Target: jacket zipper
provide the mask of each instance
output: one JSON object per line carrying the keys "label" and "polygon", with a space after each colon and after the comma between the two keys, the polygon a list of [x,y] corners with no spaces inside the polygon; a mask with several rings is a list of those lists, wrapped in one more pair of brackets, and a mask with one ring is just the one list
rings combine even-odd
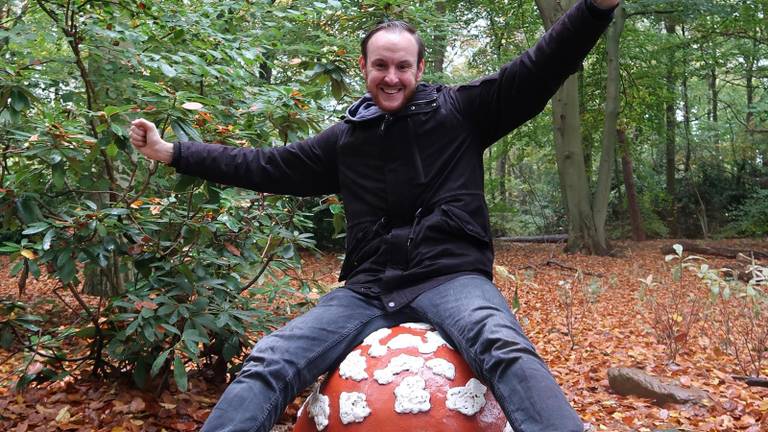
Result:
{"label": "jacket zipper", "polygon": [[[381,134],[383,134],[385,130],[388,123],[392,120],[393,116],[387,113],[385,115],[380,127],[379,132]],[[415,108],[416,105],[424,104],[435,101],[438,99],[435,97],[429,99],[423,100],[415,101],[409,104],[410,108]]]}
{"label": "jacket zipper", "polygon": [[383,134],[385,130],[385,128],[387,124],[391,119],[392,118],[390,114],[385,114],[384,118],[380,127],[380,134]]}
{"label": "jacket zipper", "polygon": [[426,103],[435,101],[436,99],[437,101],[437,97],[432,97],[432,98],[424,100],[416,101],[410,103],[409,105],[414,105]]}

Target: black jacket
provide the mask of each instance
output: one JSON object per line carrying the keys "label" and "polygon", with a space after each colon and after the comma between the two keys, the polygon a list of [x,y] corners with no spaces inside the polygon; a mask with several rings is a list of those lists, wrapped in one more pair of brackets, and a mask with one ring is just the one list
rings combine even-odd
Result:
{"label": "black jacket", "polygon": [[428,289],[461,274],[480,274],[492,278],[493,253],[487,209],[483,193],[483,150],[541,111],[565,79],[577,70],[610,21],[612,11],[601,11],[585,0],[574,7],[550,29],[534,47],[501,68],[499,72],[466,85],[455,87],[420,84],[412,100],[399,113],[387,114],[379,110],[367,94],[350,108],[344,120],[309,139],[279,148],[252,149],[194,143],[176,144],[172,164],[179,172],[226,184],[272,193],[302,196],[337,193],[343,197],[347,220],[346,255],[339,279],[347,281],[347,286],[365,294],[381,296],[389,309],[397,309]]}

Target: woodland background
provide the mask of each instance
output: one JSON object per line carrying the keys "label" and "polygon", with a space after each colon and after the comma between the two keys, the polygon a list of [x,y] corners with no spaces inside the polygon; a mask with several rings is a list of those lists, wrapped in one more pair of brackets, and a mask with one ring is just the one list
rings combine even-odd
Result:
{"label": "woodland background", "polygon": [[[344,234],[344,209],[339,197],[291,198],[229,188],[175,174],[172,169],[148,163],[128,144],[126,129],[131,120],[142,116],[158,124],[165,138],[254,147],[282,146],[310,135],[335,122],[365,89],[356,67],[361,35],[382,19],[404,19],[417,26],[427,45],[426,82],[462,83],[492,72],[532,45],[573,0],[499,1],[248,1],[3,0],[0,9],[0,249],[4,290],[0,291],[0,358],[6,366],[0,407],[17,406],[19,413],[0,410],[0,425],[32,427],[15,390],[47,397],[59,386],[93,379],[123,378],[142,395],[191,394],[190,379],[221,385],[238,369],[241,356],[254,341],[306,307],[333,286]],[[657,344],[647,350],[654,365],[675,364],[700,325],[708,325],[721,370],[740,375],[765,376],[768,318],[764,258],[759,252],[712,263],[668,247],[674,242],[630,243],[625,240],[754,238],[746,243],[716,243],[743,251],[765,249],[768,226],[768,0],[636,0],[622,5],[605,37],[544,112],[490,148],[486,155],[486,193],[495,237],[560,236],[565,245],[530,247],[541,260],[532,268],[545,271],[556,257],[568,273],[537,280],[524,256],[499,251],[500,280],[507,280],[510,304],[524,312],[526,295],[555,299],[565,320],[559,333],[564,353],[581,345],[574,336],[578,317],[590,316],[602,294],[636,309],[641,333]],[[745,395],[741,412],[704,410],[701,421],[720,431],[737,427],[718,416],[728,415],[746,429],[764,421],[768,405],[751,402]],[[596,416],[629,427],[641,427],[643,415],[628,423],[603,409]],[[48,425],[82,425],[54,414],[37,412]],[[198,423],[208,414],[186,415],[177,424]],[[597,264],[604,267],[595,281],[584,273]],[[721,265],[740,269],[746,278],[719,270]],[[218,394],[211,389],[204,398],[209,406]],[[631,262],[636,247],[641,260],[647,267]],[[657,253],[663,243],[670,258]]]}

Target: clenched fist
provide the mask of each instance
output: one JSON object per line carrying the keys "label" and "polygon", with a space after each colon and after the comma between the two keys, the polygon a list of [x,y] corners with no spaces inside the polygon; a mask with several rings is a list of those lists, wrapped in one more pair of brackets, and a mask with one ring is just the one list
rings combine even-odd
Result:
{"label": "clenched fist", "polygon": [[154,124],[144,119],[137,119],[132,122],[129,132],[130,140],[134,147],[146,157],[150,159],[162,162],[167,164],[171,162],[173,155],[173,144],[163,140]]}

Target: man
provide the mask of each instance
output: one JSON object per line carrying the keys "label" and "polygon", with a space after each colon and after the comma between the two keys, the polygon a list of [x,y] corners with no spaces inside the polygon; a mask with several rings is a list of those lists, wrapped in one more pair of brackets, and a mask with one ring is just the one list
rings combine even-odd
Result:
{"label": "man", "polygon": [[266,192],[300,195],[339,193],[343,197],[348,221],[346,254],[339,278],[347,283],[323,297],[315,308],[258,342],[238,375],[222,396],[203,428],[207,431],[268,431],[290,401],[316,378],[334,366],[371,331],[409,321],[425,321],[436,327],[444,338],[460,351],[479,378],[489,385],[515,432],[581,432],[584,427],[491,280],[493,255],[486,204],[483,195],[483,150],[540,111],[566,78],[575,71],[608,24],[618,0],[582,0],[549,30],[535,46],[493,75],[460,87],[419,84],[424,68],[424,46],[414,29],[402,22],[383,23],[362,40],[360,66],[368,93],[348,109],[346,119],[309,139],[282,148],[248,149],[192,143],[171,144],[162,140],[153,124],[137,119],[131,127],[131,141],[146,157],[171,164],[180,172],[218,182]]}

